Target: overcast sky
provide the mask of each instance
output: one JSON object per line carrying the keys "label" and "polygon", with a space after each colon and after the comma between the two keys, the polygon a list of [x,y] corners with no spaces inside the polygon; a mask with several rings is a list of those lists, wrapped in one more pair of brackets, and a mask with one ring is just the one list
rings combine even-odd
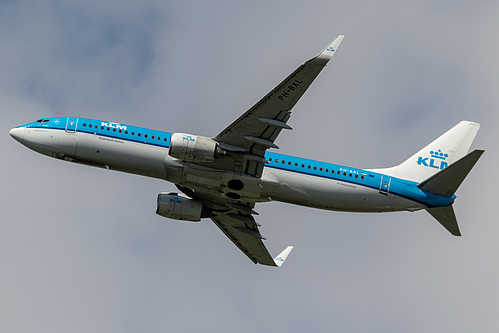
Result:
{"label": "overcast sky", "polygon": [[[145,0],[25,1],[0,1],[0,103],[3,162],[1,167],[0,252],[0,332],[305,332],[498,332],[499,266],[499,223],[495,209],[499,132],[499,46],[497,42],[499,2],[495,1],[243,1],[175,1]],[[483,124],[472,147],[487,150],[458,191],[455,207],[463,237],[453,237],[426,212],[378,214],[335,213],[277,203],[256,205],[268,249],[275,255],[290,243],[296,247],[281,270],[252,264],[208,219],[199,224],[168,220],[155,215],[156,194],[176,188],[167,182],[67,163],[32,152],[8,136],[9,128],[44,117],[74,115],[170,131],[213,136],[242,114],[303,62],[319,52],[340,33],[346,36],[336,55],[294,109],[289,123],[295,130],[283,132],[277,140],[280,152],[353,166],[370,168],[396,165],[463,119]]]}

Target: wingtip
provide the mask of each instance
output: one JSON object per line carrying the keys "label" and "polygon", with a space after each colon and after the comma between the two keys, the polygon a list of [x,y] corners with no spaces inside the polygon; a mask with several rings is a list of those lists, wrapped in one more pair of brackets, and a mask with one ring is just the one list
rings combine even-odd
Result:
{"label": "wingtip", "polygon": [[293,246],[289,246],[283,250],[279,255],[274,258],[274,263],[275,261],[276,266],[281,267],[290,253],[294,247]]}
{"label": "wingtip", "polygon": [[310,62],[325,65],[332,58],[342,41],[344,37],[344,35],[338,35],[338,36],[335,40],[328,44],[328,46],[320,53],[315,57],[310,60]]}

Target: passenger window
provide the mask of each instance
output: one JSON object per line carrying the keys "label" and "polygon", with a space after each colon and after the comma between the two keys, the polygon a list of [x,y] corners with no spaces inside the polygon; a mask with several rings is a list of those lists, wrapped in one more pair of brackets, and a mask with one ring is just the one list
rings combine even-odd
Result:
{"label": "passenger window", "polygon": [[330,171],[326,168],[325,172],[329,172]]}
{"label": "passenger window", "polygon": [[356,173],[355,178],[358,178],[358,174],[357,175]]}
{"label": "passenger window", "polygon": [[298,163],[295,163],[296,168],[298,165]]}
{"label": "passenger window", "polygon": [[113,132],[116,132],[116,129],[113,129]]}
{"label": "passenger window", "polygon": [[275,159],[275,162],[278,163],[280,161],[277,159]]}
{"label": "passenger window", "polygon": [[315,165],[313,169],[316,170],[317,170],[317,167]]}
{"label": "passenger window", "polygon": [[282,164],[285,164],[285,162],[286,161],[282,160]]}
{"label": "passenger window", "polygon": [[161,138],[159,137],[157,137],[157,140],[161,140]]}
{"label": "passenger window", "polygon": [[361,179],[365,179],[365,177],[363,176],[361,176]]}
{"label": "passenger window", "polygon": [[323,171],[323,168],[318,169],[321,171]]}
{"label": "passenger window", "polygon": [[272,160],[272,158],[269,158],[270,163]]}
{"label": "passenger window", "polygon": [[133,133],[132,131],[131,135],[135,135],[134,131]]}
{"label": "passenger window", "polygon": [[150,137],[153,139],[156,137],[154,136]]}
{"label": "passenger window", "polygon": [[303,168],[306,166],[303,164],[300,166]]}
{"label": "passenger window", "polygon": [[291,165],[293,163],[289,162],[288,161],[288,165]]}
{"label": "passenger window", "polygon": [[128,131],[125,131],[125,134],[128,134]]}
{"label": "passenger window", "polygon": [[146,138],[149,136],[146,134],[143,136]]}
{"label": "passenger window", "polygon": [[122,130],[120,128],[119,133],[122,133]]}
{"label": "passenger window", "polygon": [[311,167],[312,166],[308,165],[308,169],[311,169]]}
{"label": "passenger window", "polygon": [[139,138],[141,135],[141,133],[138,133]]}
{"label": "passenger window", "polygon": [[167,140],[167,138],[164,138],[165,143]]}
{"label": "passenger window", "polygon": [[86,123],[85,124],[84,122],[83,127],[86,127]]}
{"label": "passenger window", "polygon": [[101,126],[101,130],[105,129],[103,128],[105,127]]}
{"label": "passenger window", "polygon": [[95,125],[95,129],[99,128],[97,127],[99,126]]}
{"label": "passenger window", "polygon": [[110,129],[108,126],[107,128],[108,132]]}
{"label": "passenger window", "polygon": [[350,172],[349,177],[352,177],[352,173],[351,174]]}

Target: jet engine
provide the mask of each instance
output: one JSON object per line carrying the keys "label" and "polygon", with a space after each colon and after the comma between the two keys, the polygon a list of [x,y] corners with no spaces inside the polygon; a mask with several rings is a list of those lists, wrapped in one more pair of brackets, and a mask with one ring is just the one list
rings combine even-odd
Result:
{"label": "jet engine", "polygon": [[220,157],[225,156],[225,150],[221,149],[216,141],[210,138],[182,133],[173,133],[171,137],[169,152],[169,155],[180,160],[188,162],[211,162]]}
{"label": "jet engine", "polygon": [[197,222],[201,220],[201,218],[210,217],[210,212],[200,201],[175,193],[159,193],[157,200],[157,205],[156,214],[168,218],[187,221]]}

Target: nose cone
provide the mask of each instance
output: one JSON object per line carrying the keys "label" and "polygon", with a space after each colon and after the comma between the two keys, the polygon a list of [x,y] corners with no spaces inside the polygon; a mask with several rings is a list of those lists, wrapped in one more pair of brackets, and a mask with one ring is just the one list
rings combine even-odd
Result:
{"label": "nose cone", "polygon": [[16,140],[21,143],[23,142],[25,129],[23,128],[12,128],[10,131],[10,135]]}

